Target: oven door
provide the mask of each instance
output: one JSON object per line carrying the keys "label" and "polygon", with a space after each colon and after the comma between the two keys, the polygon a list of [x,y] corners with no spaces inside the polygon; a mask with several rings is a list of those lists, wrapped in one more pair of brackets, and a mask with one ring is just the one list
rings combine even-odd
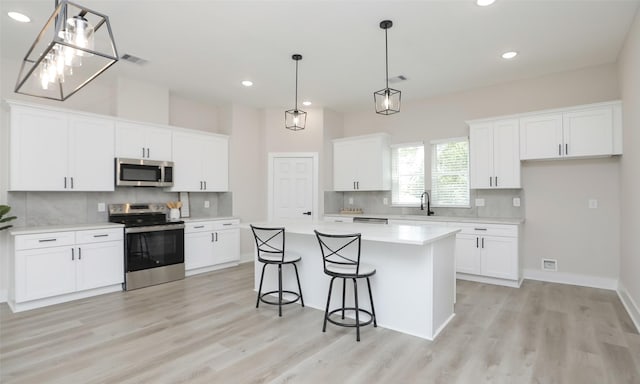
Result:
{"label": "oven door", "polygon": [[132,272],[184,263],[184,224],[171,224],[165,225],[125,228],[125,264],[127,273]]}

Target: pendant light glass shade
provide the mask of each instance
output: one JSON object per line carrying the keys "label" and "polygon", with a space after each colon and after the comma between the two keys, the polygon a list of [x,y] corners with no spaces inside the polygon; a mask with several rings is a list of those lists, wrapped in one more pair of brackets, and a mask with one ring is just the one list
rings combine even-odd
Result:
{"label": "pendant light glass shade", "polygon": [[15,92],[38,97],[64,101],[119,60],[108,17],[67,0],[62,0],[57,6],[24,58],[15,87]]}
{"label": "pendant light glass shade", "polygon": [[298,54],[293,54],[292,59],[296,62],[295,101],[295,108],[290,110],[285,111],[285,127],[290,130],[297,131],[305,129],[307,113],[303,111],[298,109],[297,97],[298,91],[298,62],[302,59],[302,55]]}
{"label": "pendant light glass shade", "polygon": [[380,24],[380,28],[385,30],[385,52],[386,86],[384,89],[374,92],[374,98],[376,113],[386,115],[394,114],[400,112],[401,96],[401,91],[389,87],[388,62],[388,45],[387,30],[392,27],[393,23],[389,20],[383,20]]}

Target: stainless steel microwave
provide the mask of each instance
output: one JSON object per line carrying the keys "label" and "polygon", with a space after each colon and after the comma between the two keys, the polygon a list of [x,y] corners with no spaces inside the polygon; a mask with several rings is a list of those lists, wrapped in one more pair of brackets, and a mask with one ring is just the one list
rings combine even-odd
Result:
{"label": "stainless steel microwave", "polygon": [[173,186],[173,167],[174,163],[169,161],[158,161],[142,159],[115,158],[115,186],[122,186],[157,187],[169,187]]}

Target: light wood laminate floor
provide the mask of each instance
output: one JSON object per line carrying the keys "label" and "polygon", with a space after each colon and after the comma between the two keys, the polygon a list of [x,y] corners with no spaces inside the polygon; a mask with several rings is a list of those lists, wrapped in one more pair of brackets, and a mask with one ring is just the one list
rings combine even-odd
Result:
{"label": "light wood laminate floor", "polygon": [[255,310],[252,263],[137,291],[110,294],[12,315],[6,304],[0,306],[0,383],[395,383],[640,383],[640,339],[615,292],[526,280],[519,290],[458,280],[456,318],[433,343],[382,328],[364,327],[361,342],[355,342],[355,330],[328,325],[327,332],[322,334],[322,311],[292,305],[285,307],[282,318],[277,317],[277,307],[264,305]]}

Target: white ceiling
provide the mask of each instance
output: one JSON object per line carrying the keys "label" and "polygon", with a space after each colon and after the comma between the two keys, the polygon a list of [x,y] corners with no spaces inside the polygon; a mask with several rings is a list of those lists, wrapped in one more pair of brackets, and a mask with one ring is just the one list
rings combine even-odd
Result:
{"label": "white ceiling", "polygon": [[[300,64],[300,99],[310,99],[315,107],[326,107],[340,111],[356,108],[373,107],[373,92],[384,87],[384,33],[379,27],[380,20],[391,19],[395,24],[389,31],[389,54],[390,76],[405,75],[409,80],[393,85],[401,90],[404,102],[441,94],[568,70],[615,62],[639,5],[640,0],[615,1],[537,0],[498,0],[491,7],[478,7],[473,0],[412,1],[311,1],[263,1],[76,0],[80,4],[109,15],[119,54],[131,54],[150,61],[142,67],[121,60],[103,75],[102,82],[120,75],[166,85],[176,94],[214,103],[231,102],[258,107],[286,108],[293,106],[295,65],[290,55],[300,53],[304,57]],[[54,0],[0,0],[0,58],[20,61],[54,9]],[[28,25],[15,22],[5,14],[11,10],[21,11],[33,19]],[[499,56],[508,49],[521,52],[515,60],[507,61]],[[255,85],[248,89],[239,84],[244,79],[251,79]]]}

